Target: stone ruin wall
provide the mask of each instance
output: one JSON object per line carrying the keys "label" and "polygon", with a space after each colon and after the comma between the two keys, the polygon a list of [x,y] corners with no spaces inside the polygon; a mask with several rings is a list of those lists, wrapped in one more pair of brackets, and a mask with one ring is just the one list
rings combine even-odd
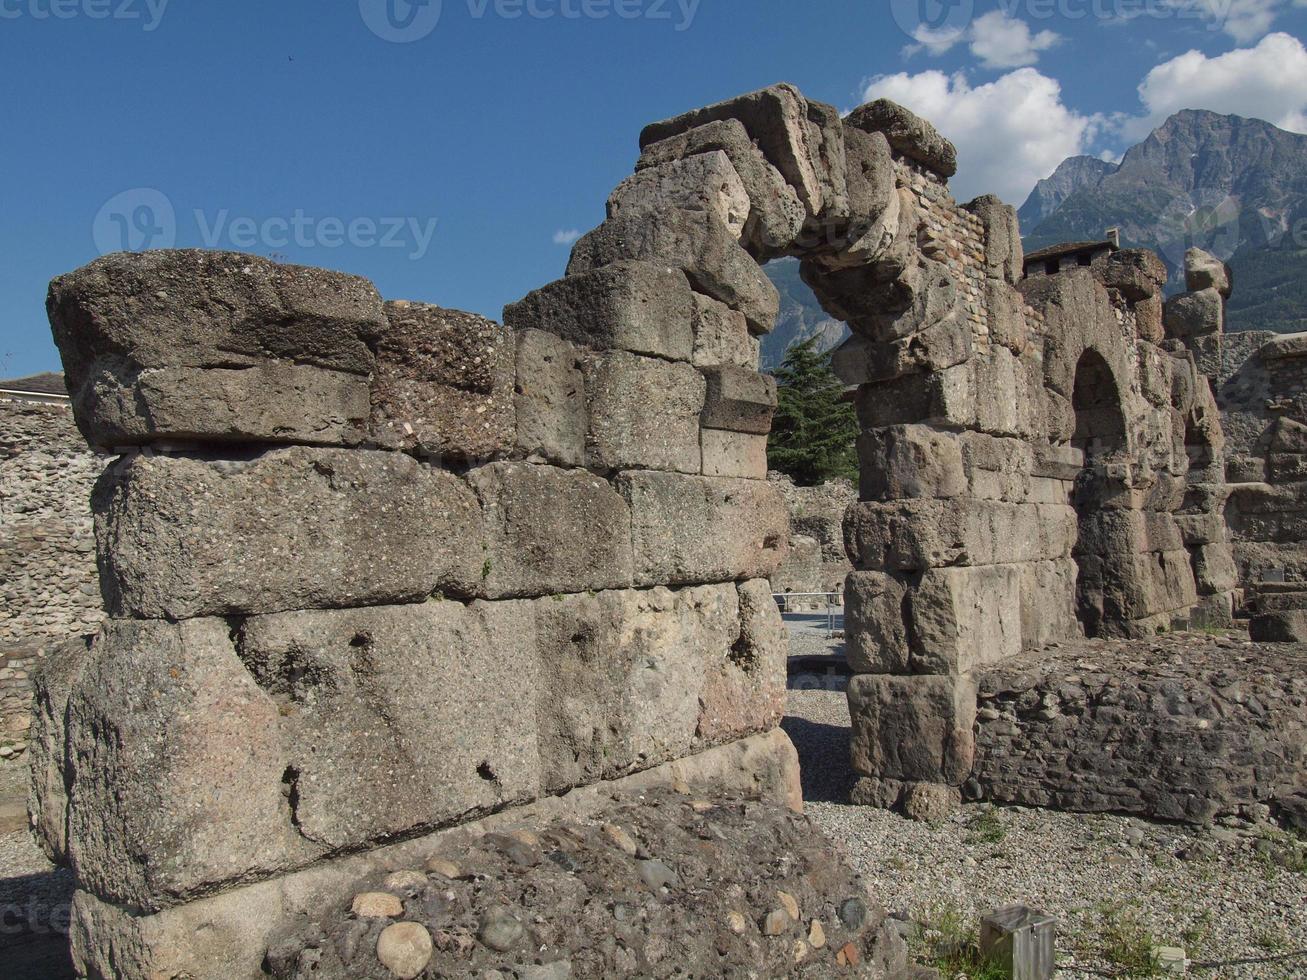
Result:
{"label": "stone ruin wall", "polygon": [[103,464],[92,454],[78,432],[67,406],[0,398],[0,742],[0,758],[21,752],[26,744],[31,721],[32,673],[48,648],[77,634],[92,633],[103,616],[97,585],[92,527],[88,504],[91,488]]}
{"label": "stone ruin wall", "polygon": [[[815,486],[798,486],[786,475],[773,472],[769,476],[785,501],[788,510],[791,530],[790,547],[785,560],[771,578],[773,593],[829,593],[831,602],[842,603],[845,581],[852,567],[844,548],[843,535],[843,520],[846,510],[857,498],[857,491],[849,480],[838,479]],[[787,600],[787,608],[826,608],[825,600],[818,597],[806,602],[802,600]]]}
{"label": "stone ruin wall", "polygon": [[646,127],[635,173],[609,197],[607,221],[577,242],[565,277],[505,309],[505,326],[420,304],[384,304],[365,280],[222,253],[177,252],[107,257],[52,284],[49,306],[82,430],[93,445],[132,447],[105,471],[94,496],[102,591],[111,617],[90,646],[72,644],[50,662],[38,695],[34,813],[47,849],[76,872],[74,956],[90,976],[187,970],[200,961],[252,974],[276,924],[333,896],[347,876],[401,848],[409,861],[442,827],[603,780],[693,778],[782,799],[795,791],[793,749],[776,728],[783,707],[785,636],[765,581],[782,561],[789,524],[764,468],[774,384],[757,373],[757,336],[772,328],[779,300],[759,263],[792,254],[825,308],[854,332],[834,358],[838,374],[857,388],[863,497],[845,516],[852,753],[860,801],[888,805],[957,794],[975,766],[979,672],[1082,630],[1137,636],[1188,618],[1229,619],[1231,582],[1212,572],[1229,553],[1214,510],[1220,466],[1189,467],[1221,453],[1219,418],[1188,350],[1161,332],[1162,265],[1148,253],[1120,253],[1098,266],[1025,281],[1015,211],[988,196],[959,208],[946,192],[955,152],[928,124],[889,102],[871,103],[847,116],[778,86]]}

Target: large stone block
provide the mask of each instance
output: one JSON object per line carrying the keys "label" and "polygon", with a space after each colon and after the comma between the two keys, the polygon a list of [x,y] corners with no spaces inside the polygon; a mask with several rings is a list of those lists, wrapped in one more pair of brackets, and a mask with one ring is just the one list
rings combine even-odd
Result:
{"label": "large stone block", "polygon": [[955,498],[946,500],[923,499],[882,502],[863,502],[852,505],[846,514],[844,528],[846,548],[858,569],[911,571],[950,566],[974,566],[1067,558],[1076,539],[1076,513],[1068,506],[1006,503],[999,501]]}
{"label": "large stone block", "polygon": [[237,656],[229,625],[222,619],[199,619],[181,623],[112,621],[106,622],[71,689],[67,704],[68,852],[80,886],[118,904],[152,911],[228,883],[305,864],[323,852],[298,834],[283,783],[285,769],[278,705],[255,684]]}
{"label": "large stone block", "polygon": [[751,209],[750,198],[729,157],[723,151],[712,151],[639,170],[620,184],[609,197],[607,208],[609,218],[625,212],[649,213],[669,208],[710,211],[716,215],[738,240],[744,235]]}
{"label": "large stone block", "polygon": [[852,730],[851,753],[853,769],[863,776],[960,785],[971,771],[975,748],[973,729],[976,715],[976,686],[971,677],[859,675],[850,679],[848,694]]}
{"label": "large stone block", "polygon": [[632,581],[631,518],[625,499],[605,480],[584,470],[565,470],[531,463],[495,463],[468,473],[468,480],[482,503],[486,550],[479,557],[480,592],[488,598],[521,597],[628,587]]}
{"label": "large stone block", "polygon": [[593,358],[585,368],[585,384],[588,408],[587,457],[590,467],[602,470],[646,468],[697,474],[701,470],[700,417],[705,405],[705,380],[693,366],[615,351]]}
{"label": "large stone block", "polygon": [[[774,327],[779,305],[778,292],[749,253],[740,246],[726,226],[711,212],[671,209],[652,214],[626,213],[610,219],[580,239],[573,250],[567,271],[569,278],[625,260],[663,261],[684,271],[694,289],[720,301],[745,315],[753,333],[769,333]],[[682,358],[689,359],[691,340]],[[689,333],[689,315],[684,322]]]}
{"label": "large stone block", "polygon": [[846,124],[866,131],[883,133],[894,150],[924,166],[945,179],[951,177],[957,172],[956,150],[952,143],[940,135],[930,123],[888,99],[881,99],[859,106],[846,119]]}
{"label": "large stone block", "polygon": [[747,321],[742,314],[711,298],[698,293],[693,293],[694,313],[693,318],[695,341],[692,362],[698,369],[730,365],[757,371],[760,351],[759,341],[750,334]]}
{"label": "large stone block", "polygon": [[926,572],[917,586],[909,592],[909,620],[912,640],[911,671],[918,674],[957,674],[1020,654],[1022,647],[1021,565],[1007,565],[935,569]]}
{"label": "large stone block", "polygon": [[[189,439],[354,442],[358,390],[340,374],[366,376],[374,366],[370,344],[387,327],[379,295],[367,280],[325,270],[279,264],[247,254],[193,250],[169,250],[109,255],[51,282],[46,305],[80,426],[90,442],[105,445],[136,444],[153,439]],[[295,385],[303,399],[282,403],[267,382]],[[197,369],[221,369],[224,375],[205,379]],[[208,387],[207,398],[187,386]]]}
{"label": "large stone block", "polygon": [[900,579],[882,572],[855,571],[848,575],[845,586],[845,622],[846,656],[849,666],[855,673],[904,674],[909,672],[911,656],[906,598],[908,586]]}
{"label": "large stone block", "polygon": [[1228,543],[1203,544],[1192,551],[1192,562],[1196,586],[1199,595],[1210,595],[1228,592],[1238,586],[1238,574]]}
{"label": "large stone block", "polygon": [[[504,308],[504,322],[516,330],[537,329],[598,350],[618,349],[676,360],[690,360],[693,346],[691,290],[684,274],[662,262],[620,261],[609,258],[582,272],[569,269],[569,275],[527,295],[523,300]],[[621,219],[626,224],[646,221],[642,214],[635,211]],[[664,258],[650,253],[629,258]]]}
{"label": "large stone block", "polygon": [[699,477],[648,471],[623,473],[618,480],[618,488],[630,504],[636,585],[687,584],[768,578],[782,562],[787,546],[789,519],[783,500],[770,484],[762,481]]}
{"label": "large stone block", "polygon": [[727,155],[750,200],[750,216],[743,237],[746,248],[761,260],[784,253],[801,233],[807,212],[796,191],[757,148],[739,119],[723,119],[701,125],[645,146],[637,166],[637,171],[700,154],[722,151]]}
{"label": "large stone block", "polygon": [[1146,249],[1125,249],[1113,252],[1102,262],[1101,277],[1106,286],[1117,289],[1131,304],[1159,295],[1169,278],[1165,264],[1153,251]]}
{"label": "large stone block", "polygon": [[987,277],[1014,285],[1023,277],[1023,265],[1024,255],[1019,224],[1016,209],[995,196],[986,194],[964,205],[965,209],[980,219],[984,227],[984,267]]}
{"label": "large stone block", "polygon": [[864,431],[858,439],[858,454],[861,466],[860,494],[864,500],[891,500],[913,498],[952,498],[968,492],[968,481],[964,469],[962,449],[956,434],[920,425],[903,425]]}
{"label": "large stone block", "polygon": [[639,137],[642,148],[712,122],[737,118],[754,141],[795,190],[812,218],[848,210],[839,115],[830,107],[808,102],[796,88],[787,84],[780,84],[648,125]]}
{"label": "large stone block", "polygon": [[534,635],[534,620],[523,603],[431,601],[423,604],[299,612],[249,618],[240,629],[239,653],[250,673],[275,706],[285,755],[285,778],[290,820],[305,839],[335,852],[536,798],[541,790],[540,756],[532,700],[540,680],[534,651],[514,638]]}
{"label": "large stone block", "polygon": [[1192,292],[1214,288],[1223,297],[1228,299],[1232,293],[1233,277],[1229,266],[1214,255],[1199,248],[1191,248],[1186,251],[1184,259],[1184,269],[1187,289]]}
{"label": "large stone block", "polygon": [[728,477],[759,480],[766,480],[768,471],[767,436],[705,428],[700,431],[703,462],[703,475],[713,477]]}
{"label": "large stone block", "polygon": [[57,646],[42,659],[33,677],[33,708],[28,750],[31,776],[29,807],[33,836],[53,863],[60,865],[69,863],[67,834],[68,820],[68,788],[70,781],[67,751],[66,711],[70,697],[90,656],[90,637],[75,637]]}
{"label": "large stone block", "polygon": [[439,590],[458,595],[473,594],[478,584],[482,550],[476,499],[461,480],[400,453],[298,448],[272,450],[247,461],[209,461],[176,457],[128,457],[108,469],[97,484],[93,504],[106,605],[113,615],[172,618],[281,611],[291,609],[419,601]]}
{"label": "large stone block", "polygon": [[1052,642],[1080,636],[1082,629],[1076,615],[1075,603],[1078,569],[1074,560],[1065,558],[1056,560],[1024,563],[1017,566],[1020,572],[1019,591],[1021,614],[1021,631],[1023,646],[1029,649],[1038,649]]}
{"label": "large stone block", "polygon": [[531,459],[568,466],[583,466],[586,458],[587,415],[583,355],[573,344],[553,334],[528,328],[518,333],[516,355],[516,389],[517,447]]}
{"label": "large stone block", "polygon": [[972,325],[951,311],[943,319],[926,326],[918,332],[888,340],[872,340],[857,334],[847,339],[833,354],[831,365],[837,377],[847,384],[876,384],[906,376],[919,376],[923,373],[941,371],[966,361],[972,354]]}
{"label": "large stone block", "polygon": [[1173,297],[1164,304],[1164,324],[1167,337],[1182,339],[1222,332],[1224,324],[1224,301],[1217,289],[1206,289],[1196,292],[1186,293]]}
{"label": "large stone block", "polygon": [[775,379],[770,375],[746,368],[722,365],[704,372],[707,384],[702,420],[705,428],[760,435],[767,435],[770,431],[773,414],[777,406],[777,387]]}
{"label": "large stone block", "polygon": [[515,345],[511,330],[477,315],[420,303],[390,302],[385,305],[390,326],[376,343],[377,361],[371,388],[373,440],[383,447],[412,451],[425,456],[478,461],[510,453],[514,445],[515,411],[514,399]]}

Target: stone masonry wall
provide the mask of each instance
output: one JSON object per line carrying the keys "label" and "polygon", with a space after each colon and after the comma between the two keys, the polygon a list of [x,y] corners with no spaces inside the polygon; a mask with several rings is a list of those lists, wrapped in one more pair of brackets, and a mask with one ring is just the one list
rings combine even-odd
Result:
{"label": "stone masonry wall", "polygon": [[[243,912],[250,884],[600,781],[610,781],[773,732],[784,708],[786,637],[766,581],[786,553],[785,505],[766,479],[765,446],[776,390],[756,369],[756,331],[726,301],[694,291],[685,270],[652,260],[598,261],[505,310],[507,326],[437,307],[381,300],[366,280],[234,254],[173,251],[111,255],[52,283],[48,307],[83,435],[122,454],[101,474],[92,498],[103,595],[110,616],[92,641],[66,644],[42,673],[37,696],[33,811],[44,847],[77,875],[74,957],[88,976],[110,976],[127,949],[142,972],[182,943],[189,903],[223,900],[222,956],[257,943],[275,924]],[[790,792],[771,772],[793,772],[792,748],[772,738],[750,756],[760,793]]]}
{"label": "stone masonry wall", "polygon": [[66,406],[0,399],[0,599],[0,757],[22,752],[31,720],[31,675],[47,648],[72,636],[93,632],[102,615],[96,572],[89,498],[102,462],[87,449]]}

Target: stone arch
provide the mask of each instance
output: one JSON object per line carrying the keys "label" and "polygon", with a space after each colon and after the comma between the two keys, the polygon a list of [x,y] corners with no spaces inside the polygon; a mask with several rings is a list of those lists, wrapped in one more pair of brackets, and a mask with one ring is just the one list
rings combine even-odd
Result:
{"label": "stone arch", "polygon": [[1111,367],[1101,353],[1093,347],[1087,347],[1077,361],[1072,387],[1072,406],[1075,422],[1071,443],[1073,447],[1085,454],[1086,463],[1123,452],[1127,449],[1128,439],[1121,390]]}

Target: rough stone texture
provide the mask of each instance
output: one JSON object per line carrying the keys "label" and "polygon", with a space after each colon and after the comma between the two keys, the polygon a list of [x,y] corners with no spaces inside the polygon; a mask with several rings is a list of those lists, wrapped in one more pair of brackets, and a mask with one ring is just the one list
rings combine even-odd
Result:
{"label": "rough stone texture", "polygon": [[325,449],[276,449],[244,462],[133,456],[110,467],[97,485],[93,502],[105,600],[111,614],[173,618],[421,600],[438,590],[460,595],[475,594],[480,578],[480,540],[476,498],[460,479],[399,454]]}
{"label": "rough stone texture", "polygon": [[[857,499],[857,493],[847,480],[835,480],[815,487],[797,486],[785,475],[770,472],[768,479],[782,497],[789,512],[791,532],[791,550],[778,574],[782,576],[783,586],[778,585],[777,591],[843,593],[845,578],[853,568],[844,549],[843,524],[845,510]],[[802,539],[812,540],[811,552],[805,556],[803,547],[795,543]]]}
{"label": "rough stone texture", "polygon": [[994,279],[1001,279],[1014,286],[1022,278],[1024,257],[1019,225],[1015,208],[1006,204],[995,195],[983,195],[965,205],[966,210],[977,216],[983,224],[985,232],[985,243],[984,254],[986,275]]}
{"label": "rough stone texture", "polygon": [[1217,289],[1206,289],[1199,292],[1182,294],[1166,301],[1164,313],[1164,325],[1167,337],[1181,339],[1220,332],[1224,322],[1224,301]]}
{"label": "rough stone texture", "polygon": [[849,681],[848,695],[852,726],[852,768],[863,776],[959,786],[971,771],[975,747],[973,729],[976,707],[976,683],[968,677],[857,675]]}
{"label": "rough stone texture", "polygon": [[514,390],[515,346],[511,333],[501,326],[479,316],[420,303],[392,302],[385,307],[390,326],[376,343],[376,364],[371,387],[371,437],[381,447],[402,449],[429,457],[479,461],[509,453],[514,446],[515,418]]}
{"label": "rough stone texture", "polygon": [[912,639],[911,668],[916,674],[956,674],[1019,654],[1023,646],[1020,589],[1020,569],[1015,565],[995,565],[975,568],[946,568],[928,570],[909,598],[909,629]]}
{"label": "rough stone texture", "polygon": [[[271,976],[283,978],[350,978],[373,975],[378,969],[378,935],[403,926],[437,938],[428,966],[434,975],[470,975],[509,970],[523,977],[676,976],[901,976],[906,974],[907,948],[901,934],[883,927],[885,912],[869,905],[863,887],[841,861],[835,848],[809,820],[777,806],[720,798],[696,801],[662,790],[637,799],[620,797],[590,818],[531,824],[523,831],[535,844],[498,833],[444,845],[442,856],[464,872],[453,882],[434,872],[420,873],[403,893],[404,911],[398,925],[352,918],[339,899],[269,947]],[[624,828],[650,857],[632,859],[603,832],[604,825]],[[854,949],[859,966],[850,969],[836,960]],[[863,914],[838,915],[853,903]],[[517,928],[492,930],[488,925],[509,922]]]}
{"label": "rough stone texture", "polygon": [[751,256],[736,241],[726,226],[710,212],[673,209],[655,214],[624,213],[608,221],[576,242],[567,270],[569,278],[625,260],[637,259],[653,262],[665,262],[684,271],[693,288],[744,314],[753,333],[770,333],[780,306],[777,291]]}
{"label": "rough stone texture", "polygon": [[622,182],[611,194],[608,201],[608,217],[615,217],[624,212],[655,213],[668,207],[710,211],[716,215],[738,240],[743,236],[751,211],[750,198],[729,157],[722,151],[712,151],[640,170]]}
{"label": "rough stone texture", "polygon": [[1210,253],[1198,248],[1191,248],[1186,251],[1184,259],[1184,268],[1187,291],[1195,292],[1208,289],[1216,289],[1223,298],[1229,298],[1232,292],[1233,277],[1229,266]]}
{"label": "rough stone texture", "polygon": [[768,483],[752,480],[695,477],[649,471],[622,473],[616,485],[630,506],[636,585],[689,584],[769,577],[785,555],[789,531],[784,501]]}
{"label": "rough stone texture", "polygon": [[768,435],[733,432],[719,429],[703,428],[700,433],[703,459],[703,475],[713,477],[727,477],[760,480],[766,480],[768,471],[767,446]]}
{"label": "rough stone texture", "polygon": [[585,382],[589,419],[586,442],[589,467],[599,470],[645,468],[698,474],[703,466],[700,443],[700,414],[705,410],[705,378],[691,366],[615,351],[601,355],[586,365]]}
{"label": "rough stone texture", "polygon": [[777,405],[777,388],[775,378],[749,369],[730,366],[720,366],[705,371],[707,387],[702,417],[704,428],[761,435],[770,433],[772,417]]}
{"label": "rough stone texture", "polygon": [[1153,818],[1203,822],[1252,804],[1272,800],[1301,784],[1307,726],[1307,654],[1301,646],[1252,646],[1237,635],[1174,633],[1143,643],[1124,641],[1082,641],[1036,652],[980,673],[975,766],[968,793],[997,801],[1084,811],[1132,813]]}
{"label": "rough stone texture", "polygon": [[[526,463],[496,463],[470,472],[468,479],[481,502],[486,541],[478,571],[480,593],[491,598],[531,596],[625,587],[632,583],[631,516],[626,500],[606,481],[584,470],[568,470]],[[667,580],[659,579],[646,584],[657,584]]]}
{"label": "rough stone texture", "polygon": [[757,371],[760,351],[759,341],[750,335],[746,317],[723,304],[699,293],[693,293],[694,312],[693,317],[695,339],[692,363],[700,369],[725,365],[733,365]]}
{"label": "rough stone texture", "polygon": [[926,166],[941,177],[950,178],[957,172],[956,148],[949,141],[941,136],[930,123],[890,100],[882,99],[858,107],[847,117],[846,124],[866,131],[883,133],[893,148],[900,153]]}
{"label": "rough stone texture", "polygon": [[773,731],[609,783],[604,783],[502,812],[479,821],[352,856],[338,858],[277,879],[251,884],[152,915],[134,916],[81,890],[74,900],[71,940],[75,965],[88,977],[217,975],[234,980],[255,980],[266,975],[261,968],[269,946],[287,925],[346,903],[360,880],[383,876],[398,868],[417,868],[477,833],[501,833],[562,819],[589,820],[611,802],[613,793],[639,793],[678,785],[688,789],[693,798],[719,796],[767,800],[800,808],[798,761],[793,747],[783,732]]}
{"label": "rough stone texture", "polygon": [[[616,349],[676,360],[690,360],[693,345],[691,293],[685,275],[661,262],[609,261],[613,264],[595,263],[601,267],[582,274],[571,274],[534,292],[504,310],[504,323],[516,330],[537,329],[595,349]],[[625,224],[638,224],[644,219],[641,212],[626,215]],[[665,256],[653,254],[644,257],[659,259]]]}
{"label": "rough stone texture", "polygon": [[847,576],[845,587],[845,655],[851,669],[858,673],[881,674],[906,674],[910,672],[911,650],[908,630],[907,587],[903,581],[883,572],[854,571]]}
{"label": "rough stone texture", "polygon": [[517,335],[515,403],[517,424],[516,435],[518,447],[530,460],[568,466],[583,466],[586,458],[586,432],[588,423],[584,373],[585,357],[574,345],[553,334],[527,328]]}
{"label": "rough stone texture", "polygon": [[[188,368],[269,368],[281,362],[366,377],[374,363],[370,345],[387,328],[381,301],[371,284],[360,278],[318,269],[279,264],[247,254],[190,250],[111,254],[52,282],[46,304],[82,430],[90,442],[109,445],[139,442],[153,431],[150,421],[133,415],[132,391],[155,369],[172,369],[157,382],[147,382],[142,394],[145,407],[162,407],[169,428],[181,434],[231,438],[251,434],[274,439],[283,424],[298,433],[344,428],[335,413],[342,407],[352,407],[356,392],[342,402],[343,380],[304,371],[298,377],[328,416],[319,420],[300,413],[307,406],[279,405],[265,397],[257,412],[232,413],[182,391]],[[243,387],[253,394],[252,380],[228,376],[225,389],[213,378],[215,394],[238,398]],[[257,432],[256,418],[270,430]]]}

